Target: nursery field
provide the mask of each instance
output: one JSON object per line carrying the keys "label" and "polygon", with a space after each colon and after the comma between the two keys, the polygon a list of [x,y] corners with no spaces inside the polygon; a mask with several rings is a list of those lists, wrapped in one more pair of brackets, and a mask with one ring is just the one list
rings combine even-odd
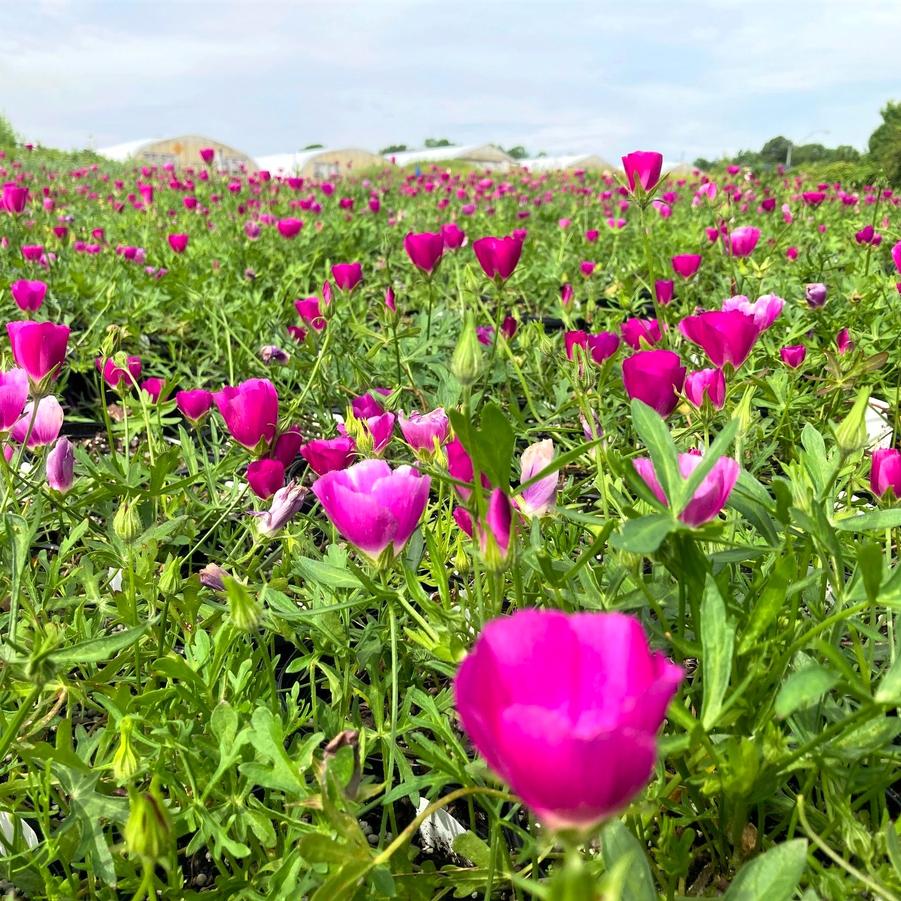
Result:
{"label": "nursery field", "polygon": [[901,533],[901,197],[884,185],[820,184],[793,170],[761,174],[737,167],[661,178],[660,154],[633,152],[617,174],[383,169],[324,181],[218,169],[210,152],[189,168],[95,163],[76,168],[19,147],[0,157],[0,280],[5,328],[0,357],[0,881],[13,898],[441,899],[884,899],[901,898],[901,569],[897,566]]}

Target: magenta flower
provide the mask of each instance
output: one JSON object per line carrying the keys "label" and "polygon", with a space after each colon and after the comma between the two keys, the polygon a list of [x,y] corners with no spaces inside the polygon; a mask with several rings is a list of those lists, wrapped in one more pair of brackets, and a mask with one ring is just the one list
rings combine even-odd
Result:
{"label": "magenta flower", "polygon": [[774,294],[760,296],[757,301],[751,302],[745,295],[736,295],[724,301],[721,308],[723,311],[738,310],[753,319],[758,330],[762,332],[770,328],[781,313],[785,303],[783,299]]}
{"label": "magenta flower", "polygon": [[673,280],[667,279],[655,280],[654,290],[657,302],[663,305],[667,305],[672,301],[674,293],[674,284]]}
{"label": "magenta flower", "polygon": [[624,360],[622,367],[623,382],[628,398],[640,400],[665,417],[672,413],[679,401],[678,393],[682,390],[685,377],[685,369],[677,353],[666,350],[646,350],[637,352]]}
{"label": "magenta flower", "polygon": [[685,317],[679,324],[679,330],[688,339],[702,348],[715,366],[721,368],[728,362],[737,370],[747,358],[760,333],[753,317],[749,316],[738,310],[724,311],[706,311],[694,316]]}
{"label": "magenta flower", "polygon": [[571,283],[565,283],[561,286],[560,293],[560,299],[563,306],[567,306],[574,298],[574,289]]}
{"label": "magenta flower", "polygon": [[633,317],[625,321],[621,327],[621,334],[626,343],[634,349],[638,350],[642,349],[642,343],[646,347],[654,347],[661,339],[661,328],[657,319],[641,319]]}
{"label": "magenta flower", "polygon": [[512,547],[512,539],[514,527],[513,508],[509,498],[503,490],[495,489],[490,496],[483,521],[473,524],[471,513],[462,507],[455,507],[452,515],[458,526],[471,539],[475,530],[478,537],[479,551],[488,568],[494,571],[502,570],[506,567]]}
{"label": "magenta flower", "polygon": [[722,369],[710,368],[688,373],[685,377],[684,392],[688,400],[699,409],[703,406],[705,395],[714,409],[721,410],[725,400],[726,383]]}
{"label": "magenta flower", "polygon": [[65,358],[70,330],[68,326],[45,322],[10,322],[6,326],[12,349],[13,357],[17,365],[26,371],[32,382],[36,383],[48,376],[56,381]]}
{"label": "magenta flower", "polygon": [[894,245],[891,250],[891,257],[898,272],[901,273],[901,241],[900,241]]}
{"label": "magenta flower", "polygon": [[179,410],[193,425],[197,425],[207,414],[213,405],[213,394],[205,389],[195,389],[193,390],[181,390],[176,393],[176,405]]}
{"label": "magenta flower", "polygon": [[[521,491],[518,497],[517,507],[522,514],[529,518],[545,516],[551,509],[555,500],[559,476],[559,472],[553,472]],[[520,458],[520,484],[528,482],[551,464],[554,456],[554,447],[552,439],[545,439],[528,446]]]}
{"label": "magenta flower", "polygon": [[685,279],[691,278],[698,270],[702,261],[701,255],[697,254],[680,254],[672,257],[671,262],[674,273]]}
{"label": "magenta flower", "polygon": [[58,439],[54,447],[48,454],[45,465],[47,482],[50,488],[62,494],[68,493],[74,482],[74,467],[75,459],[73,446],[67,437],[63,437]]}
{"label": "magenta flower", "polygon": [[168,243],[173,251],[179,254],[183,253],[187,248],[189,240],[189,234],[173,233],[168,235]]}
{"label": "magenta flower", "polygon": [[26,443],[29,448],[53,444],[58,438],[63,422],[64,416],[62,408],[57,398],[53,395],[48,395],[41,398],[38,402],[36,415],[34,414],[35,402],[30,402],[26,405],[20,418],[13,427],[11,433],[14,440],[18,443]]}
{"label": "magenta flower", "polygon": [[803,362],[806,357],[807,350],[804,345],[792,345],[790,346],[785,346],[780,349],[780,356],[783,363],[793,369],[798,368]]}
{"label": "magenta flower", "polygon": [[473,250],[486,276],[491,279],[505,281],[512,275],[520,259],[524,238],[515,236],[500,237],[484,237],[473,242]]}
{"label": "magenta flower", "polygon": [[0,208],[4,209],[9,212],[17,214],[24,211],[28,197],[28,189],[13,182],[8,182],[3,185],[2,197],[0,197]]}
{"label": "magenta flower", "polygon": [[637,184],[646,192],[650,192],[656,187],[660,180],[663,161],[663,155],[657,152],[641,151],[635,151],[622,157],[622,163],[629,185],[629,189],[634,192]]}
{"label": "magenta flower", "polygon": [[281,218],[276,225],[278,231],[281,236],[287,239],[293,239],[301,230],[304,224],[302,220],[294,218]]}
{"label": "magenta flower", "polygon": [[839,354],[843,355],[854,349],[854,343],[852,339],[848,328],[843,328],[836,334],[836,347]]}
{"label": "magenta flower", "polygon": [[426,232],[416,234],[409,231],[404,239],[404,247],[412,263],[423,272],[430,275],[435,272],[441,260],[445,243],[442,234]]}
{"label": "magenta flower", "polygon": [[280,433],[275,442],[272,452],[272,457],[281,462],[286,469],[296,458],[303,442],[303,438],[298,426],[294,425],[287,428]]}
{"label": "magenta flower", "polygon": [[594,363],[600,364],[615,354],[620,344],[620,338],[615,333],[606,331],[595,334],[589,334],[581,330],[567,331],[564,336],[564,341],[567,359],[574,360],[574,348],[578,346],[583,347]]}
{"label": "magenta flower", "polygon": [[353,462],[356,445],[352,437],[346,436],[339,436],[332,439],[315,439],[307,442],[300,447],[300,453],[315,473],[321,476],[332,471],[345,469]]}
{"label": "magenta flower", "polygon": [[214,148],[207,147],[199,149],[199,154],[203,162],[208,165],[212,162],[215,156],[215,152]]}
{"label": "magenta flower", "polygon": [[[694,527],[702,525],[716,518],[725,505],[740,474],[740,465],[736,460],[726,457],[718,459],[678,518],[687,525]],[[669,507],[669,503],[657,478],[652,461],[648,458],[637,458],[632,461],[637,472],[662,504]],[[679,454],[679,467],[682,477],[687,480],[704,458],[698,454],[694,453]]]}
{"label": "magenta flower", "polygon": [[6,433],[14,426],[22,414],[28,397],[29,387],[29,380],[27,372],[23,369],[17,368],[4,372],[0,372],[0,433]]}
{"label": "magenta flower", "polygon": [[871,489],[876,496],[883,497],[891,490],[893,499],[901,497],[901,452],[893,448],[880,448],[873,452],[871,465],[870,480]]}
{"label": "magenta flower", "polygon": [[567,613],[543,610],[524,610],[488,623],[460,667],[454,683],[455,702],[464,729],[491,769],[513,790],[547,827],[554,829],[586,829],[623,809],[650,779],[656,760],[656,735],[684,672],[659,653],[651,652],[639,620],[623,613]]}
{"label": "magenta flower", "polygon": [[14,302],[22,311],[37,311],[43,303],[47,290],[47,284],[39,280],[19,279],[11,284],[10,288]]}
{"label": "magenta flower", "polygon": [[112,357],[105,360],[101,358],[95,358],[95,367],[100,371],[105,382],[113,389],[118,388],[124,378],[126,382],[126,388],[131,388],[133,384],[140,376],[142,371],[142,363],[139,356],[127,356],[126,361],[127,369],[119,366]]}
{"label": "magenta flower", "polygon": [[812,308],[817,308],[822,307],[825,303],[828,295],[827,286],[822,283],[810,283],[805,286],[805,298],[808,304]]}
{"label": "magenta flower", "polygon": [[309,492],[306,488],[293,481],[276,491],[273,497],[270,510],[263,513],[257,514],[257,529],[260,534],[270,537],[277,533],[297,512],[301,507]]}
{"label": "magenta flower", "polygon": [[441,234],[445,247],[449,249],[457,249],[464,245],[466,238],[464,231],[455,223],[451,222],[441,226]]}
{"label": "magenta flower", "polygon": [[426,456],[433,456],[447,440],[450,426],[448,417],[444,409],[440,407],[430,412],[424,413],[412,412],[408,419],[402,412],[398,418],[399,427],[405,441],[414,450]]}
{"label": "magenta flower", "polygon": [[342,263],[334,264],[331,269],[332,276],[337,287],[341,290],[350,293],[357,287],[362,280],[362,267],[360,263]]}
{"label": "magenta flower", "polygon": [[353,414],[356,418],[361,419],[380,416],[384,411],[384,405],[370,392],[353,398],[351,402],[351,409]]}
{"label": "magenta flower", "polygon": [[385,461],[377,459],[362,460],[346,469],[327,473],[316,480],[312,487],[327,516],[343,537],[374,562],[387,552],[392,559],[400,553],[417,527],[428,502],[430,479],[410,466],[401,466],[393,471]]}
{"label": "magenta flower", "polygon": [[750,226],[743,226],[734,229],[729,236],[730,240],[730,249],[732,256],[741,258],[749,256],[755,248],[760,238],[760,229]]}
{"label": "magenta flower", "polygon": [[251,450],[256,449],[261,441],[270,445],[275,436],[278,414],[279,401],[277,392],[273,384],[267,379],[254,378],[245,381],[236,386],[226,386],[213,394],[214,401],[225,422],[230,434],[238,443]]}
{"label": "magenta flower", "polygon": [[285,475],[285,465],[278,459],[265,458],[252,461],[248,466],[246,476],[248,484],[255,495],[261,499],[266,500],[273,496],[284,485]]}
{"label": "magenta flower", "polygon": [[321,315],[319,297],[312,296],[294,301],[294,305],[300,318],[316,331],[322,331],[326,326],[326,319]]}

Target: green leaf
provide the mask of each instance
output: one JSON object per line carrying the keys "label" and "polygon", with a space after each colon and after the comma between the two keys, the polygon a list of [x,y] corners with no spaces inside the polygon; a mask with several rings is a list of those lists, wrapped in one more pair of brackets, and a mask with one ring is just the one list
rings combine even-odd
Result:
{"label": "green leaf", "polygon": [[701,633],[703,682],[701,723],[706,731],[716,724],[730,680],[735,632],[734,625],[728,621],[725,604],[715,580],[708,573],[701,605]]}
{"label": "green leaf", "polygon": [[890,529],[901,526],[901,506],[887,509],[869,511],[859,515],[835,519],[833,523],[834,528],[843,531],[865,531]]}
{"label": "green leaf", "polygon": [[818,701],[839,681],[839,675],[818,665],[810,665],[792,674],[782,685],[775,700],[775,713],[778,719],[784,719],[797,710],[805,709]]}
{"label": "green leaf", "polygon": [[297,846],[297,851],[308,863],[333,863],[342,864],[354,860],[368,860],[369,856],[362,847],[336,841],[335,838],[321,833],[311,833],[300,837]]}
{"label": "green leaf", "polygon": [[453,841],[452,846],[455,853],[471,862],[477,866],[484,868],[490,867],[491,853],[489,846],[479,837],[469,830],[456,836]]}
{"label": "green leaf", "polygon": [[678,493],[682,480],[678,464],[678,454],[669,431],[662,417],[653,409],[636,398],[631,401],[631,410],[634,428],[648,451],[652,461],[657,478],[671,507]]}
{"label": "green leaf", "polygon": [[806,839],[796,839],[776,846],[747,863],[739,872],[723,897],[725,901],[785,901],[790,901],[801,879],[806,865],[807,843]]}
{"label": "green leaf", "polygon": [[[644,850],[630,831],[618,820],[613,820],[603,829],[601,845],[605,867],[611,871],[615,865],[626,866],[628,875],[626,881],[629,901],[655,901],[658,897],[649,865]],[[621,863],[625,858],[629,861],[627,865]]]}
{"label": "green leaf", "polygon": [[50,655],[52,662],[61,667],[66,667],[99,662],[108,660],[121,650],[129,647],[139,641],[149,627],[145,625],[111,635],[74,644],[64,649],[55,651]]}
{"label": "green leaf", "polygon": [[896,704],[901,705],[901,656],[899,656],[882,678],[875,694],[874,699],[879,703]]}
{"label": "green leaf", "polygon": [[883,576],[883,561],[882,550],[879,544],[874,541],[862,541],[858,546],[857,554],[858,568],[868,600],[875,602],[878,596]]}
{"label": "green leaf", "polygon": [[618,534],[611,537],[611,543],[614,547],[631,553],[648,554],[655,552],[668,534],[680,526],[668,512],[643,516],[628,520]]}
{"label": "green leaf", "polygon": [[797,565],[793,554],[789,551],[777,560],[766,581],[766,585],[751,612],[747,628],[743,632],[739,648],[739,654],[745,654],[754,649],[758,638],[763,635],[776,618],[784,605],[789,587],[796,574]]}
{"label": "green leaf", "polygon": [[307,581],[333,588],[360,588],[360,582],[353,573],[348,570],[326,562],[304,557],[299,557],[294,559],[294,567]]}

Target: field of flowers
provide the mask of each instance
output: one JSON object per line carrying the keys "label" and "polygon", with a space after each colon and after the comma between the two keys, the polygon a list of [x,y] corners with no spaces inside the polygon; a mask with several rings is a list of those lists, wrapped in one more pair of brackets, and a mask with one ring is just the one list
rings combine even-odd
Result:
{"label": "field of flowers", "polygon": [[0,877],[14,898],[489,899],[889,899],[901,896],[901,634],[900,505],[901,198],[886,187],[815,183],[796,173],[728,170],[662,178],[659,153],[629,153],[619,174],[382,170],[324,182],[218,170],[210,153],[193,168],[88,165],[71,170],[23,147],[0,158],[0,266],[6,334],[0,356],[0,762]]}

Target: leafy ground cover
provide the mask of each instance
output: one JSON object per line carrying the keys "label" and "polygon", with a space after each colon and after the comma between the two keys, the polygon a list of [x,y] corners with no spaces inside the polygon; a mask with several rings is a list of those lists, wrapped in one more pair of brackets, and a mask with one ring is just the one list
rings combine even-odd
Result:
{"label": "leafy ground cover", "polygon": [[896,898],[901,890],[898,639],[901,454],[896,450],[901,386],[898,198],[883,184],[852,191],[789,172],[760,176],[741,168],[660,179],[656,154],[630,154],[620,175],[379,171],[322,182],[256,172],[220,173],[210,158],[187,170],[90,164],[73,169],[25,148],[4,155],[0,247],[7,334],[0,362],[0,434],[3,443],[0,710],[2,875],[17,897],[442,898]]}

